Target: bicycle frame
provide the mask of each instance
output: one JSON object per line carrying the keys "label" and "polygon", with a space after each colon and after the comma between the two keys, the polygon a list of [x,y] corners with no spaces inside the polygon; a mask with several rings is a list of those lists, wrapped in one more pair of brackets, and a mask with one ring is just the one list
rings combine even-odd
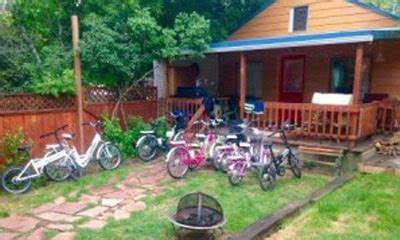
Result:
{"label": "bicycle frame", "polygon": [[[64,158],[68,155],[67,150],[66,151],[65,149],[58,152],[55,152],[55,154],[41,158],[31,159],[28,163],[24,168],[22,172],[17,176],[16,181],[23,181],[34,178],[39,177],[42,175],[44,167],[54,162]],[[27,176],[24,176],[30,168],[31,169],[35,172],[34,173]]]}
{"label": "bicycle frame", "polygon": [[[100,134],[96,132],[94,137],[88,149],[85,154],[80,155],[74,146],[72,148],[69,154],[68,154],[70,158],[72,158],[77,165],[83,168],[85,168],[94,157],[97,158],[99,157],[98,154],[100,147],[105,144],[102,139]],[[96,156],[94,155],[97,154]]]}

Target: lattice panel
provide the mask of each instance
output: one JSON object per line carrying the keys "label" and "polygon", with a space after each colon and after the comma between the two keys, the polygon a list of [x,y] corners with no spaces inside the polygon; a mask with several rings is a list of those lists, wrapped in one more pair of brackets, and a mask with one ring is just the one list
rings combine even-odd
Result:
{"label": "lattice panel", "polygon": [[[107,88],[99,88],[86,88],[84,91],[85,101],[89,103],[115,103],[118,99],[118,92],[115,90]],[[157,88],[153,87],[135,87],[130,90],[126,95],[125,93],[124,101],[150,100],[157,100]]]}
{"label": "lattice panel", "polygon": [[36,95],[30,94],[8,94],[6,95],[0,95],[0,112],[30,111],[49,110],[58,109],[73,108],[77,105],[74,97],[63,97],[55,98],[47,96]]}
{"label": "lattice panel", "polygon": [[124,100],[126,101],[145,100],[157,100],[157,88],[155,87],[135,87],[137,88],[132,88],[125,96]]}
{"label": "lattice panel", "polygon": [[116,102],[118,98],[118,95],[117,91],[111,89],[105,88],[94,87],[92,88],[85,88],[84,91],[84,98],[86,102],[91,103],[109,103]]}

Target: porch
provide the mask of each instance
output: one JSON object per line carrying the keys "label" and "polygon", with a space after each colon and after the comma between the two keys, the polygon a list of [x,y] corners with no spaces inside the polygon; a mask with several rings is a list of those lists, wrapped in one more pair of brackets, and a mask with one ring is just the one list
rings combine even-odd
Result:
{"label": "porch", "polygon": [[[374,40],[374,35],[370,33],[372,37],[368,39],[355,36],[345,42],[335,37],[325,44],[322,40],[308,44],[311,38],[294,43],[286,43],[287,39],[280,39],[275,43],[264,44],[258,49],[251,43],[243,43],[246,41],[231,41],[229,48],[224,45],[214,45],[203,61],[181,61],[165,64],[165,86],[159,90],[164,100],[171,109],[177,106],[188,110],[192,122],[202,116],[201,101],[193,96],[190,100],[180,98],[182,90],[200,86],[208,91],[213,97],[227,99],[236,106],[238,114],[243,118],[254,121],[255,126],[262,128],[279,128],[283,122],[288,120],[298,126],[291,139],[298,143],[310,142],[314,145],[324,144],[344,148],[354,148],[364,140],[381,133],[390,133],[397,130],[397,124],[400,118],[398,109],[400,105],[397,100],[400,95],[400,53],[392,49],[400,49],[400,41],[396,39],[384,39]],[[312,102],[314,93],[331,93],[351,95],[351,101],[345,105],[332,103],[324,104]],[[261,103],[263,109],[256,114],[244,112],[244,106],[249,101]],[[195,62],[200,71],[196,74]],[[226,109],[233,109],[221,106],[222,112]],[[238,45],[233,48],[233,43]]]}

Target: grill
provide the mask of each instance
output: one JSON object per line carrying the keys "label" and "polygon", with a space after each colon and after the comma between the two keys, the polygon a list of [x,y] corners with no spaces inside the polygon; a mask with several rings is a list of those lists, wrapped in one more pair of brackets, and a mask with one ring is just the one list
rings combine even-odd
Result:
{"label": "grill", "polygon": [[189,229],[194,230],[210,230],[220,228],[224,225],[225,221],[223,213],[222,207],[218,201],[213,197],[203,193],[198,192],[189,194],[180,199],[178,204],[176,213],[170,216],[170,221],[175,225],[181,228]]}

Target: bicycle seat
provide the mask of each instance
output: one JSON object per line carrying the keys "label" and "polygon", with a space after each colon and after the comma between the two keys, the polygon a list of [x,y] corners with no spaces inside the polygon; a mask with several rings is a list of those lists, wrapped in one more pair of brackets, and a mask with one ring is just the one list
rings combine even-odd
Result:
{"label": "bicycle seat", "polygon": [[144,130],[139,132],[142,134],[153,134],[156,132],[153,130]]}
{"label": "bicycle seat", "polygon": [[245,148],[250,148],[251,147],[250,143],[244,142],[240,142],[239,145],[240,147]]}
{"label": "bicycle seat", "polygon": [[68,141],[72,140],[75,136],[75,134],[69,134],[65,133],[61,135],[63,139]]}
{"label": "bicycle seat", "polygon": [[204,134],[196,134],[196,136],[195,134],[196,138],[201,139],[205,139],[206,137],[206,135]]}
{"label": "bicycle seat", "polygon": [[33,146],[28,144],[24,144],[20,146],[16,149],[19,151],[25,151],[29,152],[29,151],[32,147]]}
{"label": "bicycle seat", "polygon": [[227,136],[226,134],[226,139],[229,140],[237,140],[238,138],[238,136],[237,135],[229,134]]}
{"label": "bicycle seat", "polygon": [[45,146],[45,151],[56,150],[60,149],[62,147],[58,144],[49,144]]}
{"label": "bicycle seat", "polygon": [[169,143],[173,146],[181,146],[186,144],[186,142],[184,141],[172,141]]}

